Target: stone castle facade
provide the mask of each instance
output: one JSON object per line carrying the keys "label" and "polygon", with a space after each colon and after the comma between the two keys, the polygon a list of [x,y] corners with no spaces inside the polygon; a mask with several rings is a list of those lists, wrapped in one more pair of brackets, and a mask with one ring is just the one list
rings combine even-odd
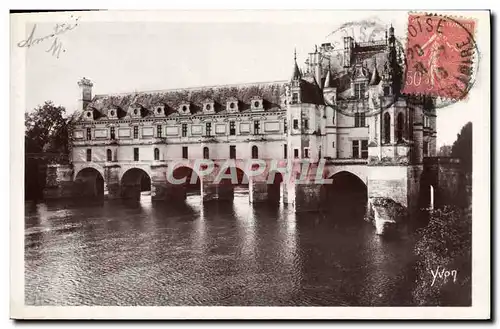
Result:
{"label": "stone castle facade", "polygon": [[[238,161],[253,158],[266,160],[279,159],[290,170],[300,171],[300,163],[325,161],[324,177],[330,178],[341,172],[347,172],[365,184],[368,199],[382,197],[391,199],[407,208],[417,208],[421,191],[421,179],[424,172],[424,158],[436,157],[436,114],[431,98],[401,94],[402,84],[405,78],[403,64],[395,43],[394,30],[391,26],[384,40],[362,43],[350,37],[344,38],[344,49],[333,51],[330,44],[324,44],[310,53],[302,70],[295,60],[290,79],[276,82],[180,89],[110,95],[92,95],[92,81],[84,78],[78,83],[82,90],[77,121],[73,125],[71,180],[73,184],[98,180],[91,190],[111,198],[136,196],[140,181],[139,172],[150,177],[152,200],[163,200],[186,194],[169,185],[165,178],[165,174],[172,162],[196,159],[211,159],[215,161],[234,160],[234,165],[238,167]],[[284,202],[294,204],[296,211],[318,209],[321,197],[321,186],[285,182]],[[200,183],[204,200],[219,199],[232,194],[211,183],[209,177],[204,177]],[[270,186],[266,186],[257,181],[250,181],[250,201],[269,200],[272,194]],[[85,189],[78,188],[78,194]]]}

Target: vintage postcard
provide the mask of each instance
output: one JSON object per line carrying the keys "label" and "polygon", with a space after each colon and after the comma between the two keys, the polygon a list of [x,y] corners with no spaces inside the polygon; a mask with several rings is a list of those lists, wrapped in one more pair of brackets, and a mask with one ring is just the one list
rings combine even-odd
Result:
{"label": "vintage postcard", "polygon": [[490,319],[490,12],[484,11],[166,11],[11,13],[11,174],[15,183],[11,187],[11,317],[17,319]]}

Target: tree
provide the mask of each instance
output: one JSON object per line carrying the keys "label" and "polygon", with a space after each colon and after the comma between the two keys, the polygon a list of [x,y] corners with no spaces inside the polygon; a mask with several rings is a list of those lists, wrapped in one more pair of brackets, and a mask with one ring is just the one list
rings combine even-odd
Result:
{"label": "tree", "polygon": [[450,145],[442,145],[439,150],[438,152],[438,156],[445,157],[449,157],[451,156],[451,152],[452,146]]}
{"label": "tree", "polygon": [[30,113],[25,113],[25,152],[30,153],[50,152],[68,154],[68,141],[70,122],[65,116],[66,112],[65,108],[61,106],[56,106],[50,101],[46,101],[43,105],[36,108]]}
{"label": "tree", "polygon": [[469,122],[463,126],[460,132],[457,136],[457,140],[453,143],[451,152],[451,156],[459,158],[464,169],[468,173],[472,173],[472,122]]}

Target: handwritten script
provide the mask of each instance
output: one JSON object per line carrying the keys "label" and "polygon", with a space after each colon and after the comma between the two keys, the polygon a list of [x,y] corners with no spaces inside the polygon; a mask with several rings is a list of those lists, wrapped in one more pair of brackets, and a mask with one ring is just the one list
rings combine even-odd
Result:
{"label": "handwritten script", "polygon": [[455,283],[457,279],[457,272],[456,270],[452,270],[450,271],[444,268],[441,269],[441,272],[440,270],[440,266],[437,266],[435,273],[432,269],[430,270],[433,277],[433,280],[431,286],[433,286],[435,282],[438,277],[446,282],[447,281],[449,277],[453,277],[453,282]]}
{"label": "handwritten script", "polygon": [[17,47],[24,47],[29,48],[33,46],[51,41],[50,46],[45,51],[58,59],[61,53],[67,51],[63,46],[63,44],[59,37],[61,35],[76,28],[79,24],[78,22],[81,16],[75,17],[72,14],[70,17],[72,21],[71,23],[58,23],[54,26],[53,31],[49,34],[42,36],[37,36],[36,33],[37,26],[35,23],[27,39],[21,41],[17,43]]}

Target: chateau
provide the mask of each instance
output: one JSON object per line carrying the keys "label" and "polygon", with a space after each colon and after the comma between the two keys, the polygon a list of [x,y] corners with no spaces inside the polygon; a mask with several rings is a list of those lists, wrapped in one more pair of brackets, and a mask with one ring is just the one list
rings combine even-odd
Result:
{"label": "chateau", "polygon": [[[324,178],[348,177],[347,187],[361,185],[367,200],[381,197],[391,199],[405,207],[413,209],[422,206],[421,190],[427,190],[431,184],[438,190],[437,161],[426,160],[436,156],[436,116],[432,99],[419,96],[403,95],[401,91],[404,75],[402,55],[397,49],[392,26],[382,41],[358,42],[350,37],[344,37],[344,49],[334,51],[331,44],[323,44],[310,53],[302,70],[295,60],[289,79],[275,82],[167,90],[109,95],[92,95],[92,81],[84,78],[78,83],[82,90],[78,115],[72,134],[72,162],[68,176],[75,187],[72,192],[83,196],[88,194],[113,198],[138,198],[145,182],[151,184],[151,199],[169,201],[186,198],[185,188],[170,185],[165,177],[168,167],[185,160],[186,173],[193,170],[189,164],[191,159],[210,159],[217,163],[230,159],[240,174],[240,162],[245,159],[280,160],[288,171],[299,172],[303,163],[324,163]],[[318,184],[297,184],[284,181],[283,202],[293,204],[297,211],[318,209],[324,196]],[[201,178],[199,183],[203,200],[232,198],[232,186],[213,183],[213,174]],[[249,183],[250,202],[274,200],[279,197],[271,186],[258,179],[251,179]],[[432,179],[424,179],[426,161],[432,169]]]}

